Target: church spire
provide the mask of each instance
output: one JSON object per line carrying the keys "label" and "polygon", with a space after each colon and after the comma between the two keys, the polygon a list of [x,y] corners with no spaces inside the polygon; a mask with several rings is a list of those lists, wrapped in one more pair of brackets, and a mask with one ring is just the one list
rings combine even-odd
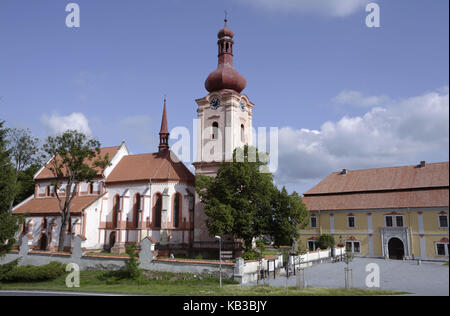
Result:
{"label": "church spire", "polygon": [[164,106],[162,119],[160,133],[159,132],[160,137],[159,152],[167,151],[169,149],[168,138],[169,140],[169,135],[167,119],[166,104],[166,98],[164,98]]}

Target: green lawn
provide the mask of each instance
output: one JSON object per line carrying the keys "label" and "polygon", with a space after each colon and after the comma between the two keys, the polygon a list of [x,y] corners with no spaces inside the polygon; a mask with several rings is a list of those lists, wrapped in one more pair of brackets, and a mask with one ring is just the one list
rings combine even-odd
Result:
{"label": "green lawn", "polygon": [[[242,286],[231,280],[224,280],[224,285],[222,289],[218,288],[219,280],[214,278],[203,278],[199,281],[197,276],[186,274],[179,274],[152,272],[149,279],[141,282],[125,280],[115,280],[113,279],[101,280],[102,271],[81,271],[81,284],[80,288],[74,288],[70,289],[65,286],[65,276],[52,281],[32,283],[6,283],[0,284],[0,290],[35,290],[58,291],[102,292],[109,293],[144,294],[167,295],[211,296],[286,296],[286,291],[285,287],[255,286],[250,287]],[[355,289],[350,290],[340,289],[314,288],[307,288],[301,291],[293,287],[288,289],[288,295],[295,296],[360,296],[389,295],[406,294],[402,292]]]}

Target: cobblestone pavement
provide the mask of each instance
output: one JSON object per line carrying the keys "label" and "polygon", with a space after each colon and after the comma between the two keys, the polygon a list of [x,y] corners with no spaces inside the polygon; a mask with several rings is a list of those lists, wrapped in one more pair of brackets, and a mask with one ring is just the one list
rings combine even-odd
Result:
{"label": "cobblestone pavement", "polygon": [[[353,287],[367,289],[366,283],[366,279],[369,274],[366,270],[366,266],[371,263],[376,263],[380,269],[380,289],[391,290],[399,290],[411,293],[416,295],[437,296],[449,296],[449,267],[440,262],[422,262],[419,266],[417,261],[409,261],[389,260],[369,258],[355,258],[349,266],[352,270],[353,278]],[[327,263],[318,265],[305,269],[305,280],[307,286],[316,287],[341,288],[345,287],[344,273],[345,263],[339,262],[337,263]],[[275,286],[286,286],[286,277],[279,276],[275,279],[268,279],[269,284]],[[288,279],[288,286],[296,286],[296,277],[293,276]]]}

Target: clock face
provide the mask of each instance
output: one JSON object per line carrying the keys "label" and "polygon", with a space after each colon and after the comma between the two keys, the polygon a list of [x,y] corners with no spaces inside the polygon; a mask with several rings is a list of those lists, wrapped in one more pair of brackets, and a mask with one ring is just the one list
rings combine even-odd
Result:
{"label": "clock face", "polygon": [[240,108],[242,112],[245,112],[246,108],[245,102],[243,101],[241,101],[240,104]]}
{"label": "clock face", "polygon": [[210,107],[215,110],[219,108],[220,106],[220,99],[216,98],[213,98],[210,103]]}

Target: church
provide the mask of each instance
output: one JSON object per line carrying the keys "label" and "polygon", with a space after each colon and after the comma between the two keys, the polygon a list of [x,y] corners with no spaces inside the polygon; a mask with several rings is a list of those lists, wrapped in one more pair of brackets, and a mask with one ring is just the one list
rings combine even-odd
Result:
{"label": "church", "polygon": [[[67,228],[64,249],[70,252],[74,235],[83,238],[82,247],[87,251],[110,251],[116,253],[124,252],[126,244],[139,243],[147,237],[157,244],[160,253],[204,253],[218,248],[218,242],[208,234],[205,224],[205,216],[202,205],[194,189],[195,176],[183,163],[179,161],[169,147],[169,130],[166,100],[164,102],[158,151],[154,153],[131,155],[124,141],[120,146],[101,148],[101,156],[108,154],[112,164],[103,171],[99,170],[93,182],[79,184],[71,208],[71,216]],[[208,95],[196,100],[198,121],[197,157],[194,163],[195,173],[215,177],[221,162],[231,161],[234,148],[252,144],[252,112],[254,105],[242,91],[246,88],[246,79],[236,71],[233,65],[234,47],[234,33],[228,27],[225,18],[225,27],[218,32],[218,66],[207,78],[205,85]],[[15,207],[12,213],[26,215],[26,219],[20,234],[29,238],[29,245],[31,249],[43,251],[56,251],[58,247],[59,233],[61,225],[59,205],[52,183],[55,179],[52,173],[47,167],[51,161],[35,175],[35,194]],[[223,240],[223,249],[239,252],[240,244],[232,240]],[[64,196],[64,191],[58,191],[58,196]]]}

